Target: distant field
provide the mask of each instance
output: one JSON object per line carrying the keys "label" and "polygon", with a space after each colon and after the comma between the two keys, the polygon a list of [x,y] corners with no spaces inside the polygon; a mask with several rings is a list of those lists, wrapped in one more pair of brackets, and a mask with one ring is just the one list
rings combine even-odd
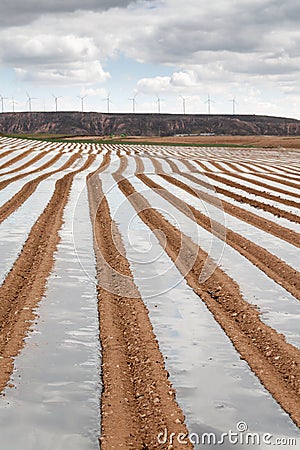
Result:
{"label": "distant field", "polygon": [[[300,136],[292,137],[264,136],[189,136],[185,137],[153,137],[152,139],[146,138],[142,139],[149,142],[170,143],[197,144],[222,146],[223,145],[263,147],[268,147],[277,148],[275,147],[293,148],[300,149]],[[138,137],[134,138],[128,138],[125,140],[130,141],[141,140],[141,138]]]}
{"label": "distant field", "polygon": [[[116,136],[113,140],[119,140],[133,143],[140,142],[154,144],[152,143],[167,144],[201,145],[208,146],[235,146],[252,147],[277,148],[279,147],[300,149],[300,136],[292,137],[264,136],[191,136],[157,137],[143,137],[137,136],[135,137],[117,138]],[[86,137],[75,137],[70,139],[79,140],[98,140],[99,136],[92,136]]]}
{"label": "distant field", "polygon": [[31,139],[62,141],[68,141],[108,143],[128,143],[137,144],[141,143],[146,144],[184,145],[209,146],[239,147],[260,148],[277,148],[300,149],[300,136],[293,137],[289,136],[231,136],[227,135],[221,136],[177,136],[161,137],[155,136],[151,137],[145,136],[128,136],[124,137],[118,136],[70,136],[63,134],[23,134],[19,135],[8,135],[12,137]]}

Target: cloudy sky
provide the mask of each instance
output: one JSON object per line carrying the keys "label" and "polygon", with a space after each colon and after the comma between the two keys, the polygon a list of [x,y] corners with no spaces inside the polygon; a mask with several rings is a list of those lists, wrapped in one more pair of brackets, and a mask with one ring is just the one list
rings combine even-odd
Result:
{"label": "cloudy sky", "polygon": [[0,24],[0,91],[5,111],[11,111],[13,96],[15,110],[28,110],[26,91],[32,98],[32,110],[51,111],[55,109],[55,95],[59,110],[80,110],[82,96],[85,111],[107,111],[107,96],[110,96],[110,112],[133,112],[133,103],[137,112],[157,112],[160,105],[161,112],[181,113],[185,102],[186,113],[207,113],[209,94],[211,113],[232,113],[234,105],[237,113],[265,114],[300,118],[300,0],[70,0],[0,0],[1,7]]}

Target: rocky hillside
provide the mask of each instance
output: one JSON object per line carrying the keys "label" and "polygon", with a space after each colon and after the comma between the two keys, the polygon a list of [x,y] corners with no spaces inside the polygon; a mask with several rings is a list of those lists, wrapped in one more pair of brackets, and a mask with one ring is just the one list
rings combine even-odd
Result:
{"label": "rocky hillside", "polygon": [[197,134],[212,133],[218,135],[259,135],[292,136],[300,135],[300,121],[295,119],[252,115],[202,115],[148,114],[107,114],[92,112],[81,113],[77,112],[35,112],[31,113],[0,113],[0,133],[14,134],[39,133],[73,135],[118,135],[125,134],[129,136],[170,136],[180,134]]}

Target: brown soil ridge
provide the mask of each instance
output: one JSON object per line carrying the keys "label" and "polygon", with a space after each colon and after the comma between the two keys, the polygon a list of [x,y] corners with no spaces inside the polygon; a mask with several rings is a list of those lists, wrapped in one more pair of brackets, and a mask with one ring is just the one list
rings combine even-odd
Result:
{"label": "brown soil ridge", "polygon": [[281,175],[286,176],[299,178],[300,176],[298,170],[295,168],[292,170],[285,168],[284,167],[275,165],[277,166],[272,165],[271,167],[278,169],[284,173],[284,174]]}
{"label": "brown soil ridge", "polygon": [[[219,162],[214,161],[209,161],[216,169],[223,173],[227,171],[218,163]],[[230,174],[232,173],[228,171]],[[240,165],[242,165],[241,163]]]}
{"label": "brown soil ridge", "polygon": [[[214,173],[213,170],[205,165],[205,162],[202,161],[202,162],[197,159],[193,158],[193,161],[202,169],[201,173]],[[225,161],[228,166],[232,168],[234,172],[236,172],[240,173],[238,166],[243,166],[247,167],[246,165],[241,163],[242,162],[234,163],[230,163],[229,161]],[[289,172],[285,170],[281,166],[267,165],[270,167],[276,168],[286,173],[293,174],[294,176],[298,176],[298,172]],[[219,170],[223,172],[224,172],[224,168],[218,165],[219,164],[214,161],[210,160],[206,162],[209,162],[216,167],[217,167],[221,168]],[[257,164],[257,162],[255,165],[260,168],[264,168],[265,167],[261,164]],[[194,166],[190,166],[192,167],[192,171],[194,172],[196,171]],[[289,175],[280,174],[279,175],[287,177]],[[185,161],[181,161],[184,163],[185,165]]]}
{"label": "brown soil ridge", "polygon": [[[98,301],[100,328],[100,337],[102,348],[102,372],[103,392],[101,401],[102,423],[101,449],[108,450],[115,448],[122,448],[138,450],[169,449],[168,444],[162,445],[157,442],[157,435],[165,428],[170,432],[187,434],[183,414],[176,402],[174,391],[168,379],[168,374],[151,325],[146,307],[141,299],[133,280],[128,261],[124,256],[124,250],[121,237],[116,225],[111,218],[106,197],[102,200],[96,213],[96,207],[99,197],[103,193],[100,179],[92,177],[88,182],[89,195],[92,218],[95,213],[94,230],[99,283],[98,288]],[[129,278],[130,290],[135,292],[135,298],[122,297],[122,292],[129,292],[127,283],[118,282],[110,271],[105,271],[99,256],[99,250],[110,267]],[[113,286],[118,286],[120,295],[113,294],[100,287],[104,277]],[[180,450],[181,446],[175,442],[172,448]],[[189,443],[186,448],[193,448]],[[117,248],[122,249],[121,255]]]}
{"label": "brown soil ridge", "polygon": [[0,224],[8,217],[20,207],[32,194],[37,188],[40,182],[54,174],[62,172],[71,167],[78,158],[78,154],[74,154],[60,168],[39,176],[35,179],[28,182],[11,198],[4,204],[0,208]]}
{"label": "brown soil ridge", "polygon": [[283,177],[289,180],[293,180],[300,181],[295,178],[295,176],[291,176],[285,173],[285,169],[281,166],[277,166],[271,165],[266,162],[266,163],[264,166],[261,162],[260,165],[258,162],[254,162],[250,165],[257,167],[257,168],[265,170],[271,167],[275,169],[275,168],[280,170],[280,172],[269,172],[271,176],[272,175],[280,177]]}
{"label": "brown soil ridge", "polygon": [[45,156],[46,156],[48,152],[47,151],[43,151],[34,156],[33,158],[22,165],[14,169],[7,172],[6,173],[5,175],[7,175],[18,172],[25,169],[41,159]]}
{"label": "brown soil ridge", "polygon": [[[240,174],[239,166],[243,167],[248,170],[250,170],[250,168],[248,164],[244,162],[240,161],[236,162],[238,163],[234,163],[226,162],[227,166],[231,168],[234,172],[237,172],[237,170]],[[215,161],[211,161],[212,164],[220,169],[220,171],[227,171]],[[251,167],[251,170],[255,171],[256,174],[256,171]],[[229,173],[231,173],[230,171]]]}
{"label": "brown soil ridge", "polygon": [[300,301],[300,273],[291,267],[286,263],[262,247],[261,247],[239,234],[230,230],[219,223],[201,213],[192,206],[183,201],[149,178],[145,175],[141,174],[136,176],[146,185],[152,189],[187,216],[191,219],[196,221],[197,224],[217,237],[225,241],[229,245],[240,253],[261,270],[270,278],[282,286],[296,298]]}
{"label": "brown soil ridge", "polygon": [[[234,193],[223,188],[213,185],[216,192],[222,194],[235,200],[241,203],[245,203],[251,206],[271,213],[275,216],[281,217],[296,223],[300,223],[300,217],[295,214],[289,212],[281,209],[275,206],[266,204],[255,199],[250,199],[246,197],[239,194]],[[289,206],[292,206],[298,208],[299,204],[295,202],[284,201],[278,197],[273,196],[269,196],[266,194],[262,195],[267,199],[276,201],[281,200],[279,203],[284,203]],[[241,186],[242,190],[246,191],[250,194],[258,195],[259,194],[252,189],[246,189],[241,185],[233,184],[237,185],[231,187],[236,187]],[[227,183],[225,183],[230,186],[234,183]],[[209,178],[216,179],[216,178],[208,176]],[[198,184],[203,184],[199,181],[198,179]],[[221,181],[220,179],[215,181]],[[196,177],[192,177],[196,179]]]}
{"label": "brown soil ridge", "polygon": [[266,198],[268,200],[276,201],[276,202],[284,204],[291,207],[300,208],[300,203],[290,200],[275,196],[266,192],[260,191],[253,188],[248,187],[238,183],[231,180],[229,180],[213,173],[206,172],[205,175],[212,180],[220,182],[234,188],[240,189],[250,194]]}
{"label": "brown soil ridge", "polygon": [[[194,159],[193,161],[202,169],[201,173],[213,173],[212,169],[206,166],[205,163],[203,163],[199,161]],[[169,160],[168,162],[170,162]]]}
{"label": "brown soil ridge", "polygon": [[96,158],[90,157],[82,168],[66,175],[56,182],[55,189],[50,201],[43,212],[33,226],[20,254],[0,288],[0,392],[5,388],[13,369],[13,359],[19,352],[24,345],[24,338],[30,327],[36,315],[34,311],[45,291],[47,279],[53,266],[54,260],[53,256],[59,241],[59,230],[62,224],[63,211],[68,199],[73,180],[76,174],[88,168]]}
{"label": "brown soil ridge", "polygon": [[128,157],[129,155],[130,157],[130,151],[125,147],[127,146],[122,146],[122,148],[119,146],[117,146],[116,153],[117,156],[121,158],[122,157],[121,152],[122,149]]}
{"label": "brown soil ridge", "polygon": [[1,159],[6,156],[13,153],[13,152],[17,150],[17,148],[15,148],[13,149],[7,150],[1,153],[0,154],[0,159]]}
{"label": "brown soil ridge", "polygon": [[[244,175],[228,172],[226,172],[223,170],[222,174],[230,175],[230,176],[253,184],[279,193],[292,196],[296,198],[300,198],[300,194],[294,193],[289,192],[289,191],[275,186],[271,186],[258,180],[246,178],[248,177]],[[299,187],[291,183],[290,182],[290,186],[294,188],[295,188]],[[268,178],[264,175],[263,174],[264,180]],[[244,185],[243,188],[245,189]],[[299,203],[298,206],[300,206]],[[283,184],[285,183],[280,183]],[[282,198],[281,201],[283,200]]]}
{"label": "brown soil ridge", "polygon": [[[0,190],[4,189],[6,187],[13,182],[21,179],[27,176],[32,174],[37,173],[50,167],[55,163],[61,158],[62,154],[57,154],[46,163],[36,169],[33,170],[26,173],[20,174],[6,180],[0,182]],[[79,154],[78,157],[80,156]]]}
{"label": "brown soil ridge", "polygon": [[[290,181],[282,178],[283,177],[278,178],[268,175],[257,172],[255,175],[260,177],[261,178],[278,183],[288,187],[297,188],[295,189],[300,189],[300,184],[298,184],[295,182]],[[293,178],[292,178],[293,180],[295,179]],[[293,195],[295,194],[290,194]],[[300,194],[299,195],[300,197]]]}
{"label": "brown soil ridge", "polygon": [[[294,170],[290,172],[285,170],[284,165],[288,164],[287,162],[283,163],[282,161],[280,165],[275,165],[269,164],[267,160],[264,164],[253,163],[255,166],[265,171],[267,170],[270,175],[279,177],[283,179],[287,179],[294,180],[298,182],[300,181],[299,176],[300,178],[299,170],[298,172],[296,168],[294,168]],[[277,171],[273,172],[275,171],[269,170],[271,169],[276,169]],[[264,176],[265,172],[262,173],[260,172]]]}
{"label": "brown soil ridge", "polygon": [[[300,237],[299,233],[279,225],[269,220],[256,215],[230,203],[222,200],[221,203],[225,212],[256,227],[297,247],[300,248]],[[208,194],[196,189],[192,188],[181,181],[169,175],[166,175],[160,163],[156,159],[151,159],[155,168],[157,174],[172,184],[185,190],[194,196],[219,208],[220,206],[220,200],[215,198],[215,196]],[[177,167],[177,171],[182,176],[198,184],[210,189],[213,187],[208,183],[203,182],[190,174],[179,172]]]}
{"label": "brown soil ridge", "polygon": [[[231,198],[241,203],[249,204],[251,206],[271,213],[276,216],[281,217],[293,222],[300,223],[300,217],[295,214],[286,211],[271,205],[266,204],[261,202],[254,199],[250,199],[239,194],[236,194],[223,188],[213,185],[213,189],[218,193]],[[210,183],[203,181],[196,177],[190,174],[184,173],[180,171],[173,161],[166,160],[171,167],[174,173],[177,173],[186,178],[205,188],[212,189],[212,185]],[[249,189],[249,193],[253,193],[253,190]],[[242,190],[244,187],[240,185]],[[296,206],[299,204],[295,202]],[[289,206],[294,206],[293,204]]]}
{"label": "brown soil ridge", "polygon": [[[232,168],[234,172],[229,171],[229,170],[224,168],[214,161],[210,162],[223,173],[230,175],[238,176],[239,173],[244,177],[246,177],[252,173],[256,176],[264,180],[268,180],[276,182],[284,185],[285,186],[296,188],[300,188],[299,184],[300,180],[295,179],[295,177],[290,177],[280,173],[273,173],[266,174],[266,168],[262,165],[254,164],[254,163],[250,165],[264,170],[264,172],[259,171],[254,169],[246,164],[239,163],[238,166],[242,166],[251,171],[247,173],[241,173],[236,165],[226,162],[226,165]],[[195,167],[187,161],[189,167],[192,172],[196,172]],[[265,184],[265,187],[272,188],[272,186]],[[280,168],[282,171],[282,167],[277,167]],[[184,165],[186,163],[183,161]]]}
{"label": "brown soil ridge", "polygon": [[[203,283],[199,284],[199,277],[208,255],[162,217],[160,213],[151,207],[142,195],[138,194],[127,180],[122,180],[117,183],[120,189],[128,199],[144,222],[155,234],[174,263],[185,277],[188,283],[205,303],[232,342],[242,358],[246,360],[253,371],[276,400],[291,417],[296,424],[300,425],[300,351],[286,342],[284,336],[279,334],[261,321],[257,310],[243,299],[238,286],[232,279],[219,268],[216,269],[211,277]],[[196,262],[190,270],[191,254],[197,255]],[[180,248],[184,256],[178,260]],[[164,240],[163,235],[166,239],[166,245]]]}
{"label": "brown soil ridge", "polygon": [[20,161],[21,160],[31,153],[32,153],[32,150],[26,150],[28,151],[23,151],[25,152],[18,155],[6,162],[1,165],[0,166],[0,170],[4,169],[4,168],[8,167],[16,162]]}
{"label": "brown soil ridge", "polygon": [[[259,169],[264,171],[263,173],[259,171],[255,172],[256,175],[259,175],[263,177],[266,175],[266,171],[268,171],[269,175],[280,177],[280,179],[285,179],[285,178],[294,180],[299,182],[300,180],[294,179],[300,177],[299,172],[293,171],[293,176],[290,176],[291,174],[286,173],[285,169],[286,168],[282,167],[288,163],[283,161],[278,165],[269,164],[267,160],[263,163],[264,162],[256,163],[251,163],[251,166],[254,166]],[[272,168],[279,170],[279,172],[274,172],[269,170]],[[236,167],[234,172],[239,172],[238,167]],[[246,164],[244,164],[245,168],[250,169]],[[243,175],[247,175],[247,173],[243,173]],[[228,164],[232,166],[234,165],[232,164]]]}
{"label": "brown soil ridge", "polygon": [[[239,161],[236,163],[232,163],[228,161],[226,161],[226,165],[230,168],[236,173],[236,172],[241,173],[241,172],[239,169],[240,166],[243,167],[248,170],[252,170],[255,174],[259,173],[258,170],[253,169],[253,167],[250,168],[248,163],[242,162],[243,161]],[[227,172],[231,174],[233,172],[227,171],[229,170],[223,168],[223,167],[218,165],[219,168],[220,166],[220,171],[225,172]],[[217,163],[214,161],[209,161],[215,166],[217,166]],[[251,164],[252,166],[255,164]]]}

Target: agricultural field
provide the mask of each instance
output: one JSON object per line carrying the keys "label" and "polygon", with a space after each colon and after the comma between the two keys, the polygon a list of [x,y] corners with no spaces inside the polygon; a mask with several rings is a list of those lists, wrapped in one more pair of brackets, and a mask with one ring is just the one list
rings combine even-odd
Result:
{"label": "agricultural field", "polygon": [[1,248],[0,289],[0,450],[92,450],[131,449],[135,450],[211,448],[234,449],[300,448],[300,257],[300,149],[282,149],[178,146],[111,143],[56,142],[0,137],[0,244]]}

